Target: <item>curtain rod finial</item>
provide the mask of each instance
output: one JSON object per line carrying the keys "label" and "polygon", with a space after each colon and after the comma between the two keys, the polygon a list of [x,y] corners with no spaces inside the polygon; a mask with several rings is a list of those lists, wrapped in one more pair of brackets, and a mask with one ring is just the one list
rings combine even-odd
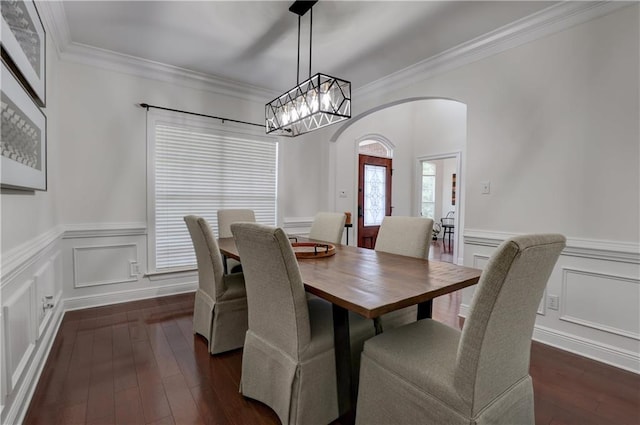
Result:
{"label": "curtain rod finial", "polygon": [[149,105],[145,103],[140,103],[139,106],[143,108],[146,108],[147,110],[149,109]]}

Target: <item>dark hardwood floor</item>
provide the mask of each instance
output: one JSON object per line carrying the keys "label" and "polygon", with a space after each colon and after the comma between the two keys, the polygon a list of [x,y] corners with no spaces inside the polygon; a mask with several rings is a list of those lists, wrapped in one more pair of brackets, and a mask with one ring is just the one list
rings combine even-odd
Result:
{"label": "dark hardwood floor", "polygon": [[[243,397],[238,393],[242,350],[214,356],[208,355],[206,340],[192,334],[193,293],[69,312],[65,315],[27,413],[25,424],[274,424],[280,423],[272,410],[261,403]],[[570,425],[640,424],[640,376],[534,342],[531,352],[531,374],[534,380],[536,425]],[[461,294],[455,293],[438,299],[434,303],[434,318],[453,326],[459,326],[458,316]]]}

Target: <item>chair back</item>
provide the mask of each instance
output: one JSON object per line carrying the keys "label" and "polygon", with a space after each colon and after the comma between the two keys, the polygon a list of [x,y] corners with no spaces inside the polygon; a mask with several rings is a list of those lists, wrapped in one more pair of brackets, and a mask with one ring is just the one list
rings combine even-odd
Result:
{"label": "chair back", "polygon": [[310,340],[310,322],[306,295],[296,258],[287,235],[282,229],[255,223],[233,223],[231,228],[243,266],[247,296],[249,332],[252,332],[295,359],[306,349]]}
{"label": "chair back", "polygon": [[453,211],[449,211],[446,216],[441,218],[441,224],[444,226],[454,226],[455,222],[455,212]]}
{"label": "chair back", "polygon": [[224,273],[224,269],[221,254],[216,240],[208,223],[204,218],[192,215],[183,217],[189,231],[195,251],[197,263],[199,279],[199,288],[209,295],[213,300],[217,300],[226,290],[223,277]]}
{"label": "chair back", "polygon": [[221,209],[217,211],[218,231],[218,238],[228,238],[232,237],[230,225],[235,222],[256,222],[254,210],[249,209]]}
{"label": "chair back", "polygon": [[566,241],[564,236],[556,234],[542,234],[515,237],[502,243],[494,253],[483,271],[473,299],[468,317],[464,324],[458,350],[454,384],[461,397],[473,406],[473,414],[521,379],[529,375],[530,347],[537,309],[548,280]]}
{"label": "chair back", "polygon": [[308,238],[336,244],[341,244],[346,217],[344,213],[324,212],[320,212],[315,215]]}
{"label": "chair back", "polygon": [[429,218],[419,217],[397,216],[385,216],[381,224],[376,241],[375,250],[401,255],[419,258],[428,258],[430,245],[432,238],[433,220]]}

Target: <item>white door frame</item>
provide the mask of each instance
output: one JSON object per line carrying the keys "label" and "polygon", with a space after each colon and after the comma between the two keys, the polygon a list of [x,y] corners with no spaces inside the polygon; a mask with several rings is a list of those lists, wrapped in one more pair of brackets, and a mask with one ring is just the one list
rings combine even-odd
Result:
{"label": "white door frame", "polygon": [[459,260],[459,254],[463,254],[459,250],[464,221],[462,219],[464,212],[462,193],[464,193],[463,188],[464,180],[461,175],[462,167],[462,151],[455,151],[453,152],[421,156],[416,159],[414,207],[414,212],[417,216],[421,216],[421,206],[422,170],[421,163],[424,161],[430,161],[448,159],[456,159],[456,186],[455,190],[456,210],[454,221],[454,233],[453,238],[454,242],[453,259],[454,264],[461,264]]}

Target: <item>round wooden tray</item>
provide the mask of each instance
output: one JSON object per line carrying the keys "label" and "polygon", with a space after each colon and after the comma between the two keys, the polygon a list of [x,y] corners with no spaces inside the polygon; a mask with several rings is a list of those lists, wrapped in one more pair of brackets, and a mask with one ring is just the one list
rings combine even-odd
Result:
{"label": "round wooden tray", "polygon": [[335,245],[327,243],[301,242],[292,242],[291,244],[295,253],[296,258],[301,259],[320,258],[327,257],[331,256],[335,254]]}

